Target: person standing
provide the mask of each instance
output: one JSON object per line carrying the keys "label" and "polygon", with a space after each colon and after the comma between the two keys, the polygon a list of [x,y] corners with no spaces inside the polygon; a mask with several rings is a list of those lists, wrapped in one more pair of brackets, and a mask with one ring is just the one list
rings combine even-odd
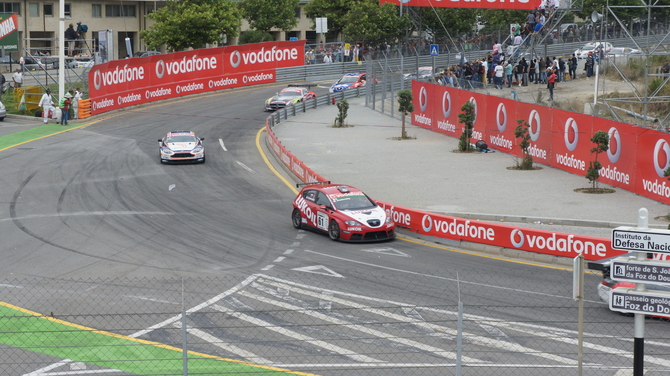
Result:
{"label": "person standing", "polygon": [[60,104],[59,106],[61,110],[61,119],[60,124],[63,125],[68,125],[69,116],[69,112],[71,103],[71,99],[72,97],[70,93],[66,93],[63,98],[61,98]]}
{"label": "person standing", "polygon": [[76,40],[79,38],[79,34],[74,30],[73,25],[74,24],[69,24],[69,26],[65,31],[64,35],[66,40],[68,43],[68,53],[67,51],[68,56],[72,56],[74,55],[75,45]]}
{"label": "person standing", "polygon": [[14,73],[12,77],[13,83],[15,88],[18,88],[22,86],[23,84],[23,75],[21,71],[21,69],[17,69],[15,73]]}
{"label": "person standing", "polygon": [[555,71],[550,68],[548,68],[548,73],[549,75],[547,79],[549,92],[550,94],[550,99],[548,100],[553,101],[554,99],[554,90],[555,84],[557,77]]}
{"label": "person standing", "polygon": [[590,51],[589,54],[586,60],[585,64],[585,68],[587,72],[587,78],[589,78],[594,75],[593,74],[594,60],[593,55]]}
{"label": "person standing", "polygon": [[667,76],[669,73],[670,75],[670,61],[668,60],[666,60],[664,65],[663,65],[661,69],[661,73]]}
{"label": "person standing", "polygon": [[524,69],[524,65],[523,65],[519,62],[516,66],[516,67],[515,71],[518,84],[519,87],[521,87],[523,79]]}
{"label": "person standing", "polygon": [[513,65],[508,62],[506,62],[505,65],[505,73],[507,80],[507,87],[510,88],[512,84],[513,76]]}
{"label": "person standing", "polygon": [[537,82],[536,77],[537,59],[531,59],[529,67],[529,83],[532,82],[538,83]]}
{"label": "person standing", "polygon": [[48,124],[49,114],[53,108],[53,100],[51,94],[51,90],[47,89],[45,93],[42,97],[38,105],[38,106],[42,108],[43,114],[43,120],[44,124]]}
{"label": "person standing", "polygon": [[502,90],[503,88],[503,83],[504,69],[501,63],[497,64],[494,63],[494,81],[497,89]]}
{"label": "person standing", "polygon": [[571,58],[569,60],[569,75],[573,80],[576,79],[576,71],[578,63],[578,61],[575,54],[573,53]]}
{"label": "person standing", "polygon": [[71,90],[70,92],[73,96],[72,101],[73,115],[73,119],[78,119],[79,117],[78,116],[79,102],[81,99],[81,89],[78,87],[75,92]]}

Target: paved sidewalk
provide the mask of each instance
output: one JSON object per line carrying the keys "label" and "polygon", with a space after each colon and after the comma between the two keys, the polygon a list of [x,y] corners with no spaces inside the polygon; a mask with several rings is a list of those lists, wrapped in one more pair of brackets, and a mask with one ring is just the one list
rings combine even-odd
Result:
{"label": "paved sidewalk", "polygon": [[637,224],[638,210],[643,207],[649,209],[650,227],[667,228],[669,223],[653,219],[670,213],[668,206],[620,189],[612,194],[593,195],[573,192],[575,188],[589,187],[587,178],[544,166],[541,170],[521,171],[506,169],[515,164],[515,157],[502,153],[453,153],[459,140],[410,125],[408,117],[406,126],[407,132],[414,140],[397,140],[401,133],[401,121],[365,107],[365,98],[351,99],[347,120],[349,128],[332,128],[336,113],[336,106],[327,106],[283,121],[274,128],[274,132],[285,147],[309,167],[331,181],[353,185],[363,190],[373,198],[401,206],[469,218],[501,222],[522,222],[533,228],[609,238],[612,226]]}

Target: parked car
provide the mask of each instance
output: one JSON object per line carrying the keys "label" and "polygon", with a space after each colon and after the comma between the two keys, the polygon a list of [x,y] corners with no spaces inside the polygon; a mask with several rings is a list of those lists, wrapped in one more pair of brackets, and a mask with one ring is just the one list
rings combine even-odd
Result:
{"label": "parked car", "polygon": [[0,102],[0,121],[4,121],[4,120],[6,116],[6,108],[2,102]]}
{"label": "parked car", "polygon": [[152,50],[148,50],[150,51],[138,51],[133,54],[133,57],[145,57],[150,56],[163,54],[161,52]]}
{"label": "parked car", "polygon": [[575,56],[579,59],[586,59],[590,53],[595,53],[603,45],[606,53],[610,51],[613,47],[611,43],[607,42],[602,43],[598,42],[596,43],[588,43],[579,49],[575,50]]}
{"label": "parked car", "polygon": [[642,55],[643,53],[641,50],[632,48],[624,47],[617,47],[619,48],[614,48],[610,49],[607,53],[607,55],[612,56],[621,56],[638,55]]}

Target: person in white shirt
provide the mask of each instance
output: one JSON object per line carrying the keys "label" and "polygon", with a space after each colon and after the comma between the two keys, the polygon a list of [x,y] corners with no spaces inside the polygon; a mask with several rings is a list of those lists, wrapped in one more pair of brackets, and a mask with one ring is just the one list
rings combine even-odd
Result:
{"label": "person in white shirt", "polygon": [[504,68],[502,65],[502,61],[501,63],[495,66],[494,71],[494,77],[496,88],[502,90],[503,88],[503,84]]}
{"label": "person in white shirt", "polygon": [[12,78],[14,83],[14,87],[17,88],[21,87],[23,83],[23,77],[22,73],[20,69],[17,69],[15,73],[13,74]]}
{"label": "person in white shirt", "polygon": [[43,120],[44,124],[48,123],[49,116],[49,112],[52,110],[53,106],[53,100],[51,94],[51,90],[47,89],[45,94],[42,97],[38,105],[43,108]]}
{"label": "person in white shirt", "polygon": [[81,89],[78,87],[74,93],[73,92],[72,105],[74,115],[73,119],[78,119],[79,100],[81,100]]}

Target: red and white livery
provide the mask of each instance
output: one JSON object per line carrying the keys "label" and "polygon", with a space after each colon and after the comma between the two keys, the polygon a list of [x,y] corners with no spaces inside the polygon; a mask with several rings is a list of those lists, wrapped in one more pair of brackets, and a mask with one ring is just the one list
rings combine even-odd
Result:
{"label": "red and white livery", "polygon": [[298,229],[308,227],[328,234],[332,240],[337,240],[357,242],[380,241],[393,239],[395,235],[395,224],[383,209],[374,201],[359,189],[346,185],[333,184],[327,182],[297,184],[297,187],[303,187],[293,202],[293,210],[291,215],[293,227]]}

